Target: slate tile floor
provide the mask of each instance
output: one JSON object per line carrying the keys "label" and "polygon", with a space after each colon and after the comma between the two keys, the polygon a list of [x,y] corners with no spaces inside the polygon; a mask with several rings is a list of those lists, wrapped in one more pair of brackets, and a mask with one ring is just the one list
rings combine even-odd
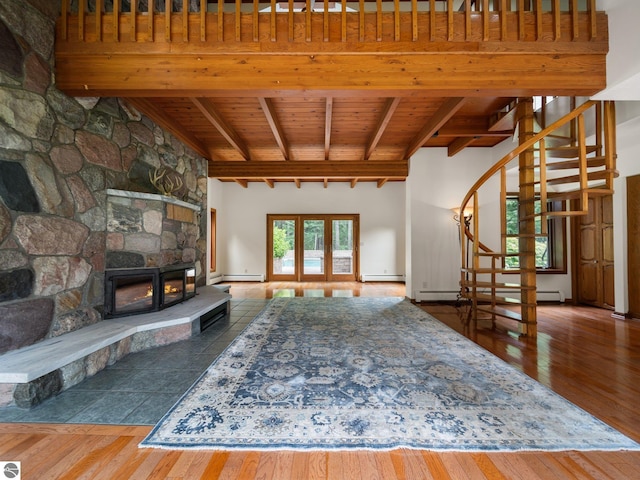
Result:
{"label": "slate tile floor", "polygon": [[200,335],[187,340],[129,355],[90,378],[29,410],[16,407],[0,408],[0,422],[26,422],[155,425],[199,377],[213,361],[268,303],[269,299],[235,298],[231,300],[231,314],[218,321]]}

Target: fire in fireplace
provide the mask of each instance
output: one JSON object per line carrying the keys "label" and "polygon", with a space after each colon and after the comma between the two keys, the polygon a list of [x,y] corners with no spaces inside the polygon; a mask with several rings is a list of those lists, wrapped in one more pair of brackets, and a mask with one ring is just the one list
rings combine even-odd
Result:
{"label": "fire in fireplace", "polygon": [[155,311],[180,303],[196,295],[195,268],[193,264],[169,265],[161,268],[143,268],[109,269],[105,271],[105,318],[109,318]]}

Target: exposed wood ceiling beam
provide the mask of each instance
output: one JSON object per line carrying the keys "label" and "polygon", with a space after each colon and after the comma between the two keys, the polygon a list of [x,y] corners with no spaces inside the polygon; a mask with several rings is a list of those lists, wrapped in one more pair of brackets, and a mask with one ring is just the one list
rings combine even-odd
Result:
{"label": "exposed wood ceiling beam", "polygon": [[350,185],[352,189],[356,186],[358,182],[358,178],[355,178],[350,181]]}
{"label": "exposed wood ceiling beam", "polygon": [[297,188],[299,189],[301,188],[301,184],[300,180],[296,178],[295,180],[294,178],[294,182]]}
{"label": "exposed wood ceiling beam", "polygon": [[379,179],[377,182],[377,188],[381,188],[386,182],[387,184],[388,179],[386,178],[382,178],[384,179]]}
{"label": "exposed wood ceiling beam", "polygon": [[323,182],[325,190],[327,187],[328,189],[328,178],[324,178]]}
{"label": "exposed wood ceiling beam", "polygon": [[190,100],[201,112],[207,119],[220,133],[242,156],[245,160],[249,160],[250,158],[249,150],[237,134],[224,120],[217,111],[212,103],[208,99],[191,97]]}
{"label": "exposed wood ceiling beam", "polygon": [[170,117],[162,110],[157,108],[152,102],[147,99],[141,98],[128,98],[125,100],[156,123],[170,132],[188,145],[205,158],[210,159],[211,157],[209,152],[205,145],[189,131]]}
{"label": "exposed wood ceiling beam", "polygon": [[326,178],[335,178],[346,179],[357,178],[361,180],[384,178],[405,179],[408,174],[408,160],[400,161],[370,161],[366,162],[348,161],[302,161],[280,162],[257,161],[249,162],[227,161],[215,161],[209,163],[209,176],[213,178],[228,179],[252,179],[262,181],[266,177],[274,180],[283,179],[292,179],[297,182],[302,178],[322,181]]}
{"label": "exposed wood ceiling beam", "polygon": [[280,123],[278,119],[271,99],[269,98],[259,97],[258,99],[276,141],[282,153],[285,161],[290,159],[288,143],[284,134]]}
{"label": "exposed wood ceiling beam", "polygon": [[[56,55],[56,84],[60,90],[72,96],[182,96],[186,97],[251,96],[275,97],[297,95],[310,91],[322,96],[411,96],[427,91],[430,95],[447,96],[476,96],[480,91],[488,95],[510,97],[527,95],[531,92],[545,92],[549,95],[592,95],[606,87],[606,43],[595,52],[593,42],[585,42],[585,53],[576,60],[576,51],[558,52],[557,42],[548,42],[547,48],[556,48],[554,52],[530,53],[518,56],[511,53],[487,52],[444,52],[425,52],[401,56],[402,60],[395,63],[389,61],[389,55],[377,53],[366,54],[332,53],[312,55],[290,55],[270,52],[227,54],[153,54],[143,49],[143,45],[127,44],[126,48],[138,48],[140,52],[105,55],[103,43],[98,42],[84,44],[83,49],[96,48],[96,53],[80,53],[69,51]],[[519,58],[518,68],[504,69],[505,60]],[[526,42],[540,49],[543,44],[539,42]],[[193,72],[216,72],[216,75],[197,74]],[[577,42],[571,42],[574,49]]]}
{"label": "exposed wood ceiling beam", "polygon": [[247,188],[248,186],[248,181],[243,179],[233,179],[234,181],[244,188]]}
{"label": "exposed wood ceiling beam", "polygon": [[333,97],[326,97],[325,122],[325,144],[324,148],[325,154],[325,160],[329,160],[330,147],[331,143],[332,118],[333,108]]}
{"label": "exposed wood ceiling beam", "polygon": [[448,147],[448,156],[451,157],[465,148],[471,144],[476,139],[473,137],[460,137],[453,141]]}
{"label": "exposed wood ceiling beam", "polygon": [[272,189],[274,188],[274,181],[270,179],[263,179],[266,184]]}
{"label": "exposed wood ceiling beam", "polygon": [[394,98],[390,98],[386,101],[385,106],[371,137],[366,147],[364,159],[368,160],[375,149],[381,137],[389,123],[401,99],[399,96]]}
{"label": "exposed wood ceiling beam", "polygon": [[426,141],[430,138],[461,108],[465,101],[465,98],[461,97],[454,97],[446,100],[428,121],[416,137],[411,142],[405,153],[405,158],[410,158],[417,150],[423,146]]}

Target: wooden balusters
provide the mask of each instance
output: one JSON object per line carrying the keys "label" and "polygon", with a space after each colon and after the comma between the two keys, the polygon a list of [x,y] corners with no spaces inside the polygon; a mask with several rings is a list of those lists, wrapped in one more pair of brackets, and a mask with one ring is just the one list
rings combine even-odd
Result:
{"label": "wooden balusters", "polygon": [[570,8],[572,27],[572,38],[575,42],[579,37],[578,11],[578,0],[570,0]]}
{"label": "wooden balusters", "polygon": [[136,0],[130,2],[130,39],[133,43],[137,41],[137,1]]}
{"label": "wooden balusters", "polygon": [[589,0],[588,4],[589,24],[589,40],[593,40],[597,38],[597,31],[596,8],[596,0]]}
{"label": "wooden balusters", "polygon": [[182,15],[182,30],[183,42],[189,42],[189,0],[183,0]]}
{"label": "wooden balusters", "polygon": [[[241,40],[241,10],[242,0],[236,0],[235,5],[235,40],[238,42],[242,41]],[[274,13],[271,14],[274,15]]]}
{"label": "wooden balusters", "polygon": [[[234,0],[234,10],[225,12],[225,0],[217,0],[217,16],[208,14],[209,0],[199,0],[199,12],[189,12],[190,0],[182,0],[176,12],[172,11],[175,0],[165,0],[156,12],[156,2],[151,0],[143,13],[139,11],[135,0],[122,12],[122,0],[113,0],[114,9],[106,14],[104,10],[105,0],[95,0],[95,12],[86,0],[78,0],[77,17],[71,10],[71,0],[60,0],[62,16],[60,23],[60,35],[64,41],[70,34],[82,41],[108,41],[119,42],[122,31],[128,32],[131,43],[140,40],[154,41],[155,25],[164,22],[164,43],[181,34],[184,42],[195,41],[206,42],[208,32],[217,34],[213,41],[256,42],[267,39],[273,42],[285,37],[285,30],[278,34],[277,28],[286,29],[288,42],[397,42],[418,41],[420,34],[427,35],[430,42],[455,41],[550,41],[544,35],[551,30],[554,41],[560,39],[564,20],[565,39],[596,40],[599,18],[595,0],[569,0],[565,2],[557,0],[464,0],[460,3],[455,0],[392,0],[385,4],[383,0],[358,0],[354,13],[350,15],[348,0],[322,0],[324,8],[318,7],[314,15],[311,0],[303,0],[303,13],[294,13],[294,6],[300,11],[300,4],[290,0],[280,0],[288,7],[286,12],[278,12],[278,0],[253,0],[251,13],[243,13],[243,0]],[[233,25],[234,32],[224,32],[225,23],[228,29]],[[260,10],[266,4],[270,5],[269,12]],[[104,39],[104,31],[113,33]],[[190,31],[198,26],[201,32]]]}
{"label": "wooden balusters", "polygon": [[292,42],[294,41],[294,2],[293,0],[288,0],[288,11],[287,16],[288,14],[289,32],[289,41]]}
{"label": "wooden balusters", "polygon": [[102,22],[103,4],[103,0],[96,0],[95,5],[95,19],[96,27],[95,25],[96,37],[96,41],[101,42],[102,40]]}
{"label": "wooden balusters", "polygon": [[488,41],[489,39],[489,0],[482,0],[482,14],[483,36],[483,41]]}
{"label": "wooden balusters", "polygon": [[411,0],[411,6],[412,28],[412,41],[418,41],[418,9],[417,0]]}
{"label": "wooden balusters", "polygon": [[86,0],[79,0],[78,5],[78,36],[80,41],[85,41],[85,10]]}
{"label": "wooden balusters", "polygon": [[561,36],[560,10],[560,0],[553,0],[552,6],[553,22],[554,40],[559,40]]}
{"label": "wooden balusters", "polygon": [[328,0],[324,0],[323,3],[323,33],[324,41],[327,42],[329,41],[329,5]]}
{"label": "wooden balusters", "polygon": [[534,5],[536,20],[536,40],[540,40],[542,37],[542,0],[535,0],[535,5]]}
{"label": "wooden balusters", "polygon": [[207,0],[200,0],[200,38],[201,42],[206,42],[206,29],[207,7]]}
{"label": "wooden balusters", "polygon": [[113,23],[113,38],[115,42],[119,42],[119,27],[120,23],[119,18],[120,0],[113,0],[113,9],[112,13]]}
{"label": "wooden balusters", "polygon": [[382,41],[382,4],[381,0],[376,0],[376,39],[378,42]]}
{"label": "wooden balusters", "polygon": [[518,20],[518,37],[520,41],[523,41],[525,37],[525,18],[524,14],[525,10],[524,0],[518,0],[517,8]]}
{"label": "wooden balusters", "polygon": [[454,11],[453,4],[453,0],[447,0],[447,39],[450,41],[454,40],[453,39],[453,15]]}
{"label": "wooden balusters", "polygon": [[217,17],[217,39],[220,43],[224,41],[224,0],[218,0]]}
{"label": "wooden balusters", "polygon": [[165,0],[165,40],[168,44],[171,40],[171,16],[172,4],[172,0]]}
{"label": "wooden balusters", "polygon": [[154,2],[149,0],[148,4],[147,19],[148,24],[147,25],[147,41],[152,42],[154,41]]}

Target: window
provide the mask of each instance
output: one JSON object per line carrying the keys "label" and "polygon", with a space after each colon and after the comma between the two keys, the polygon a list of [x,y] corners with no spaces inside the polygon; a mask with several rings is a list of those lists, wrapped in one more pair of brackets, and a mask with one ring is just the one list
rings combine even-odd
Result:
{"label": "window", "polygon": [[[547,221],[547,235],[543,235],[542,222],[542,217],[536,217],[535,224],[536,237],[535,247],[536,267],[539,273],[566,273],[566,231],[565,218],[561,216],[548,216]],[[507,197],[506,210],[506,254],[515,254],[519,253],[519,201],[517,196],[511,194]],[[506,269],[517,269],[519,265],[519,256],[507,256],[504,261]],[[547,211],[563,211],[563,203],[559,201],[548,201]],[[534,209],[537,214],[541,211],[540,200],[536,200]]]}

